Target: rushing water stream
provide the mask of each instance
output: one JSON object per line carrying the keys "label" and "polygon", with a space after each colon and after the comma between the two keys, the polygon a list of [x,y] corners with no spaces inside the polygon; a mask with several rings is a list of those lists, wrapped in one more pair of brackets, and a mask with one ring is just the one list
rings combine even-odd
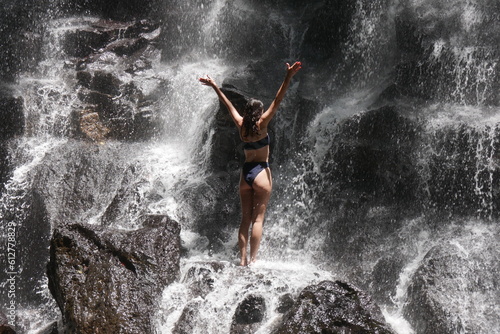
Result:
{"label": "rushing water stream", "polygon": [[[181,238],[185,252],[181,260],[181,279],[165,289],[153,318],[158,334],[174,333],[185,310],[191,310],[190,333],[229,333],[235,308],[248,293],[264,296],[268,310],[257,333],[270,333],[283,315],[277,311],[282,294],[297,295],[304,287],[321,281],[338,279],[353,282],[373,295],[388,322],[398,334],[421,333],[408,322],[408,288],[431,248],[450,244],[476,265],[474,255],[498,245],[500,128],[498,52],[494,33],[482,33],[486,28],[500,33],[497,22],[500,9],[494,2],[388,0],[339,2],[339,10],[345,10],[346,22],[328,24],[333,17],[310,14],[326,3],[319,1],[305,6],[258,4],[254,2],[217,0],[167,4],[163,10],[163,56],[151,59],[152,66],[133,75],[120,70],[119,78],[124,84],[132,82],[144,92],[155,90],[159,82],[167,82],[158,98],[161,129],[150,139],[139,141],[104,140],[85,144],[85,157],[75,153],[83,147],[74,136],[73,113],[82,107],[72,58],[65,53],[63,43],[66,33],[90,26],[100,18],[91,16],[56,17],[43,23],[42,59],[34,70],[22,72],[12,89],[23,99],[24,134],[7,142],[12,169],[0,199],[3,240],[8,240],[8,226],[16,226],[17,244],[13,266],[4,272],[18,272],[16,328],[19,333],[39,333],[50,323],[60,320],[60,313],[48,289],[45,271],[50,235],[58,221],[74,221],[128,230],[139,228],[140,218],[147,214],[166,214],[181,223]],[[196,79],[208,73],[220,83],[227,79],[247,95],[249,89],[266,101],[273,97],[284,74],[284,63],[305,58],[304,67],[293,83],[271,130],[273,138],[271,164],[273,171],[273,193],[267,215],[259,261],[250,268],[237,267],[237,234],[239,220],[237,182],[240,157],[230,157],[220,169],[215,161],[219,103],[213,91],[200,85]],[[457,333],[493,333],[500,328],[495,316],[499,311],[499,298],[491,300],[490,288],[475,289],[472,296],[450,290],[447,303],[458,305],[450,317],[464,325]],[[224,269],[210,273],[211,287],[205,294],[193,293],[193,270],[203,271],[216,263]],[[398,37],[406,20],[419,29],[408,36],[427,36],[427,50],[414,51],[411,39]],[[372,126],[365,121],[371,110],[389,105],[397,110],[398,117],[389,111]],[[112,221],[107,210],[116,193],[126,190]],[[263,76],[260,87],[244,80],[249,67]],[[494,274],[498,269],[498,258],[485,259],[497,267],[481,269]],[[48,221],[47,225],[23,226],[27,221]],[[7,294],[4,290],[0,307],[7,309]],[[377,155],[362,150],[373,143]],[[99,69],[115,71],[106,61]],[[46,212],[36,212],[41,201]],[[395,89],[400,93],[396,98],[389,97]],[[74,182],[72,172],[83,176]],[[5,245],[1,260],[7,262]],[[363,138],[366,128],[373,136]],[[346,153],[350,147],[361,151]],[[44,185],[40,179],[54,181]]]}

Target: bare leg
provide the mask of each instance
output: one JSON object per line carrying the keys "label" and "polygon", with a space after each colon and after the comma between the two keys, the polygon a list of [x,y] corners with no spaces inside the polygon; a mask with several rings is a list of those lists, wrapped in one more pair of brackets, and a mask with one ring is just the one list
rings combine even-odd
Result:
{"label": "bare leg", "polygon": [[249,229],[251,225],[252,221],[252,217],[253,197],[254,191],[241,177],[240,182],[240,199],[241,203],[242,215],[241,222],[238,235],[238,242],[240,253],[240,265],[245,267],[248,263],[247,256],[247,248],[249,236]]}
{"label": "bare leg", "polygon": [[262,235],[264,220],[268,202],[270,198],[272,187],[272,180],[270,168],[267,168],[259,173],[255,179],[253,185],[254,194],[253,192],[252,215],[252,232],[250,240],[250,264],[256,261]]}

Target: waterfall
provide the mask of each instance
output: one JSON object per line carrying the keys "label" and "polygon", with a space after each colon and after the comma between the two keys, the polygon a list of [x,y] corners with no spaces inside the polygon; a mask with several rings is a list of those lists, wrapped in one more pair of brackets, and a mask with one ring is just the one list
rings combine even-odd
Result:
{"label": "waterfall", "polygon": [[[9,85],[15,98],[21,98],[24,123],[21,135],[2,140],[10,165],[0,198],[1,262],[13,259],[12,266],[0,273],[2,289],[12,273],[16,278],[16,332],[44,334],[55,321],[62,328],[61,315],[47,285],[46,268],[50,235],[60,223],[80,223],[118,230],[137,230],[147,214],[167,215],[181,224],[182,255],[180,279],[165,288],[152,315],[157,333],[230,333],[236,308],[247,295],[262,298],[267,308],[255,333],[272,334],[285,315],[280,309],[285,297],[293,300],[306,286],[326,280],[349,281],[370,293],[396,334],[423,334],[425,326],[424,299],[419,293],[430,263],[438,263],[436,270],[450,271],[449,281],[438,281],[443,292],[429,291],[442,308],[433,312],[443,316],[449,333],[485,333],[500,327],[495,317],[499,302],[494,293],[498,236],[500,123],[498,106],[499,8],[495,1],[366,0],[306,3],[279,1],[155,1],[147,17],[162,22],[143,33],[145,23],[128,13],[122,21],[107,21],[98,16],[111,11],[91,1],[72,1],[39,4],[51,9],[36,37],[42,47],[35,66],[26,65]],[[245,97],[257,97],[269,105],[284,77],[286,62],[303,61],[304,66],[293,81],[270,129],[273,185],[258,262],[250,268],[238,267],[237,231],[240,217],[237,185],[242,156],[238,134],[214,92],[197,81],[207,73],[222,87]],[[8,288],[1,292],[0,309],[8,309]],[[129,36],[137,30],[146,44],[133,45],[139,38]],[[97,77],[111,86],[99,92]],[[8,252],[9,239],[15,241],[15,252]],[[458,269],[443,268],[443,258]],[[127,48],[142,52],[127,54]],[[477,272],[481,279],[470,278]]]}

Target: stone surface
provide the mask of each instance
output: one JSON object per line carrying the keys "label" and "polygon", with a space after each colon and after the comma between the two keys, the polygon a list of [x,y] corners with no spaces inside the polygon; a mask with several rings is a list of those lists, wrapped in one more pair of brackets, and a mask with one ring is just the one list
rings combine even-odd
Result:
{"label": "stone surface", "polygon": [[180,228],[178,224],[165,216],[151,216],[143,223],[144,227],[135,231],[103,230],[96,227],[77,224],[58,227],[54,232],[51,242],[50,260],[48,267],[49,287],[61,310],[65,324],[70,333],[150,333],[153,329],[152,317],[163,288],[177,279],[179,274]]}
{"label": "stone surface", "polygon": [[175,325],[173,330],[173,334],[192,334],[194,329],[193,323],[195,318],[199,315],[200,304],[201,302],[200,300],[196,300],[189,303],[184,309],[181,315]]}
{"label": "stone surface", "polygon": [[376,201],[383,201],[388,204],[392,202],[410,204],[415,204],[418,178],[417,170],[415,169],[414,144],[417,138],[418,125],[401,115],[395,107],[384,107],[356,115],[339,124],[339,132],[331,142],[332,146],[321,168],[332,184],[338,184],[343,191],[350,190],[356,198],[363,194]]}
{"label": "stone surface", "polygon": [[101,141],[108,138],[122,140],[142,140],[151,138],[161,129],[158,102],[158,98],[164,94],[165,81],[151,71],[146,73],[159,59],[160,50],[155,46],[162,30],[156,24],[147,20],[127,22],[101,20],[88,27],[69,32],[66,38],[67,47],[77,59],[75,76],[80,87],[78,96],[82,104],[82,110],[75,115],[77,134],[95,141]]}
{"label": "stone surface", "polygon": [[427,254],[414,275],[408,288],[408,299],[403,312],[418,334],[429,334],[440,333],[444,334],[463,333],[488,334],[500,331],[500,319],[498,315],[498,307],[500,300],[498,292],[500,267],[500,251],[498,247],[498,227],[495,235],[478,231],[453,238],[448,242],[433,247]]}
{"label": "stone surface", "polygon": [[215,279],[214,274],[224,269],[225,264],[220,262],[210,262],[206,263],[202,263],[196,264],[190,267],[182,281],[183,283],[188,285],[190,289],[193,298],[200,296],[204,298],[207,294],[211,292]]}
{"label": "stone surface", "polygon": [[258,328],[265,317],[266,311],[266,306],[265,299],[261,296],[251,294],[247,296],[241,301],[236,310],[232,322],[230,332],[232,334],[254,333]]}
{"label": "stone surface", "polygon": [[3,91],[0,95],[0,141],[9,139],[15,136],[23,133],[24,127],[23,102],[22,98],[9,95],[4,96]]}
{"label": "stone surface", "polygon": [[16,334],[15,330],[9,325],[7,316],[1,311],[0,312],[0,334]]}
{"label": "stone surface", "polygon": [[372,302],[370,297],[362,291],[348,283],[337,281],[324,281],[318,284],[306,287],[300,294],[291,310],[285,316],[283,323],[272,334],[311,334],[316,333],[320,334],[329,333],[358,334],[393,334],[392,330],[387,326],[378,306]]}

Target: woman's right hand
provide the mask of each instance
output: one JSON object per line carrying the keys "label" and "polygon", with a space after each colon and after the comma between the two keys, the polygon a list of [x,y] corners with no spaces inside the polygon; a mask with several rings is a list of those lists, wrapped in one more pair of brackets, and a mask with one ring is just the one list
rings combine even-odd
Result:
{"label": "woman's right hand", "polygon": [[210,87],[215,87],[216,85],[215,81],[210,77],[211,76],[206,75],[206,78],[201,77],[199,80],[203,85],[212,86]]}

